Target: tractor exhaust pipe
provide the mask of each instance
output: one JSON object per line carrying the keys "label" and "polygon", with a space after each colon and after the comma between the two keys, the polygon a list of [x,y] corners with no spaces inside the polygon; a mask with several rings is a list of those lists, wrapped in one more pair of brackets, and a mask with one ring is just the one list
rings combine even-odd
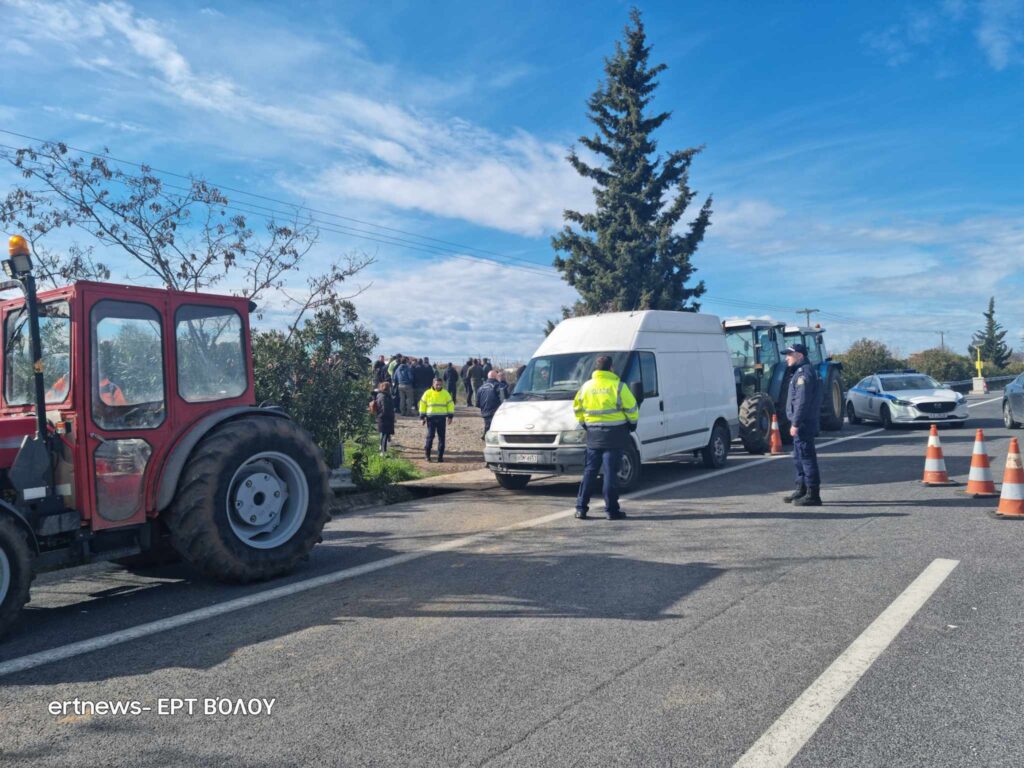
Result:
{"label": "tractor exhaust pipe", "polygon": [[35,281],[32,272],[32,265],[29,246],[23,237],[15,235],[9,238],[9,258],[3,262],[3,270],[11,280],[1,284],[0,288],[17,286],[22,290],[25,296],[28,315],[30,339],[30,351],[32,356],[36,419],[36,438],[44,443],[48,440],[45,398],[44,371],[42,355],[38,307]]}

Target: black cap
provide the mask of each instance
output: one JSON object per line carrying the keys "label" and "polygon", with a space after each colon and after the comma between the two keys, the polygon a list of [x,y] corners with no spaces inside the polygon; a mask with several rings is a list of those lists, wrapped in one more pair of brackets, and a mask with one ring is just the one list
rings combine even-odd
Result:
{"label": "black cap", "polygon": [[794,343],[783,350],[783,354],[801,353],[805,356],[807,355],[807,348],[804,344],[800,343]]}

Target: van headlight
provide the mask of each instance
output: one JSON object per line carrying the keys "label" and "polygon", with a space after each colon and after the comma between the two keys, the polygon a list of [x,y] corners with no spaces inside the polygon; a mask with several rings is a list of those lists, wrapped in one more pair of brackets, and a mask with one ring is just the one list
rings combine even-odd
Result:
{"label": "van headlight", "polygon": [[560,443],[563,445],[578,445],[586,443],[586,431],[582,429],[560,432]]}
{"label": "van headlight", "polygon": [[485,444],[490,445],[498,445],[500,441],[500,436],[498,432],[488,431],[485,436]]}

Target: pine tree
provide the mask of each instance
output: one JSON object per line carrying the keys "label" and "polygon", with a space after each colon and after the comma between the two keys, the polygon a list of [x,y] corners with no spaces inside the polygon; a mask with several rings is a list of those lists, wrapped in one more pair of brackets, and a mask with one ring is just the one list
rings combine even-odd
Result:
{"label": "pine tree", "polygon": [[974,348],[981,348],[981,359],[1000,369],[1005,368],[1013,353],[1006,343],[1005,338],[1007,331],[995,320],[994,297],[991,296],[987,312],[983,313],[985,320],[985,327],[974,334],[972,342],[972,347],[969,351],[972,360],[976,359],[976,353]]}
{"label": "pine tree", "polygon": [[657,145],[651,135],[670,118],[671,112],[648,113],[659,74],[666,69],[666,64],[648,65],[650,50],[639,10],[633,8],[624,32],[625,39],[616,43],[615,55],[605,60],[605,77],[588,101],[589,119],[597,128],[595,136],[579,138],[581,144],[600,159],[601,165],[588,165],[573,148],[567,159],[580,175],[594,180],[595,213],[565,210],[566,227],[552,239],[553,248],[567,256],[556,255],[554,265],[582,297],[573,308],[562,308],[565,316],[640,309],[699,310],[697,300],[705,291],[704,281],[685,287],[695,270],[690,262],[709,224],[712,200],[709,196],[687,227],[678,227],[696,193],[687,186],[690,165],[702,146],[673,152],[663,158],[655,154]]}

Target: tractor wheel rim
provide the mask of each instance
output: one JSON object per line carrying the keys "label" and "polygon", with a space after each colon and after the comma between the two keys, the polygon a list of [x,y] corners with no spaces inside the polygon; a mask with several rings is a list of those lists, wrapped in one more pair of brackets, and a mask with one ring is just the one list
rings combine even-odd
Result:
{"label": "tractor wheel rim", "polygon": [[255,549],[272,549],[287,543],[302,525],[307,515],[309,499],[309,487],[305,474],[295,460],[286,454],[269,450],[252,456],[236,470],[229,485],[227,495],[227,516],[231,528],[240,541]]}
{"label": "tractor wheel rim", "polygon": [[10,563],[6,551],[0,546],[0,607],[6,599],[11,580],[11,572]]}
{"label": "tractor wheel rim", "polygon": [[833,387],[832,395],[833,403],[833,411],[836,415],[842,413],[842,398],[841,389],[837,382]]}

